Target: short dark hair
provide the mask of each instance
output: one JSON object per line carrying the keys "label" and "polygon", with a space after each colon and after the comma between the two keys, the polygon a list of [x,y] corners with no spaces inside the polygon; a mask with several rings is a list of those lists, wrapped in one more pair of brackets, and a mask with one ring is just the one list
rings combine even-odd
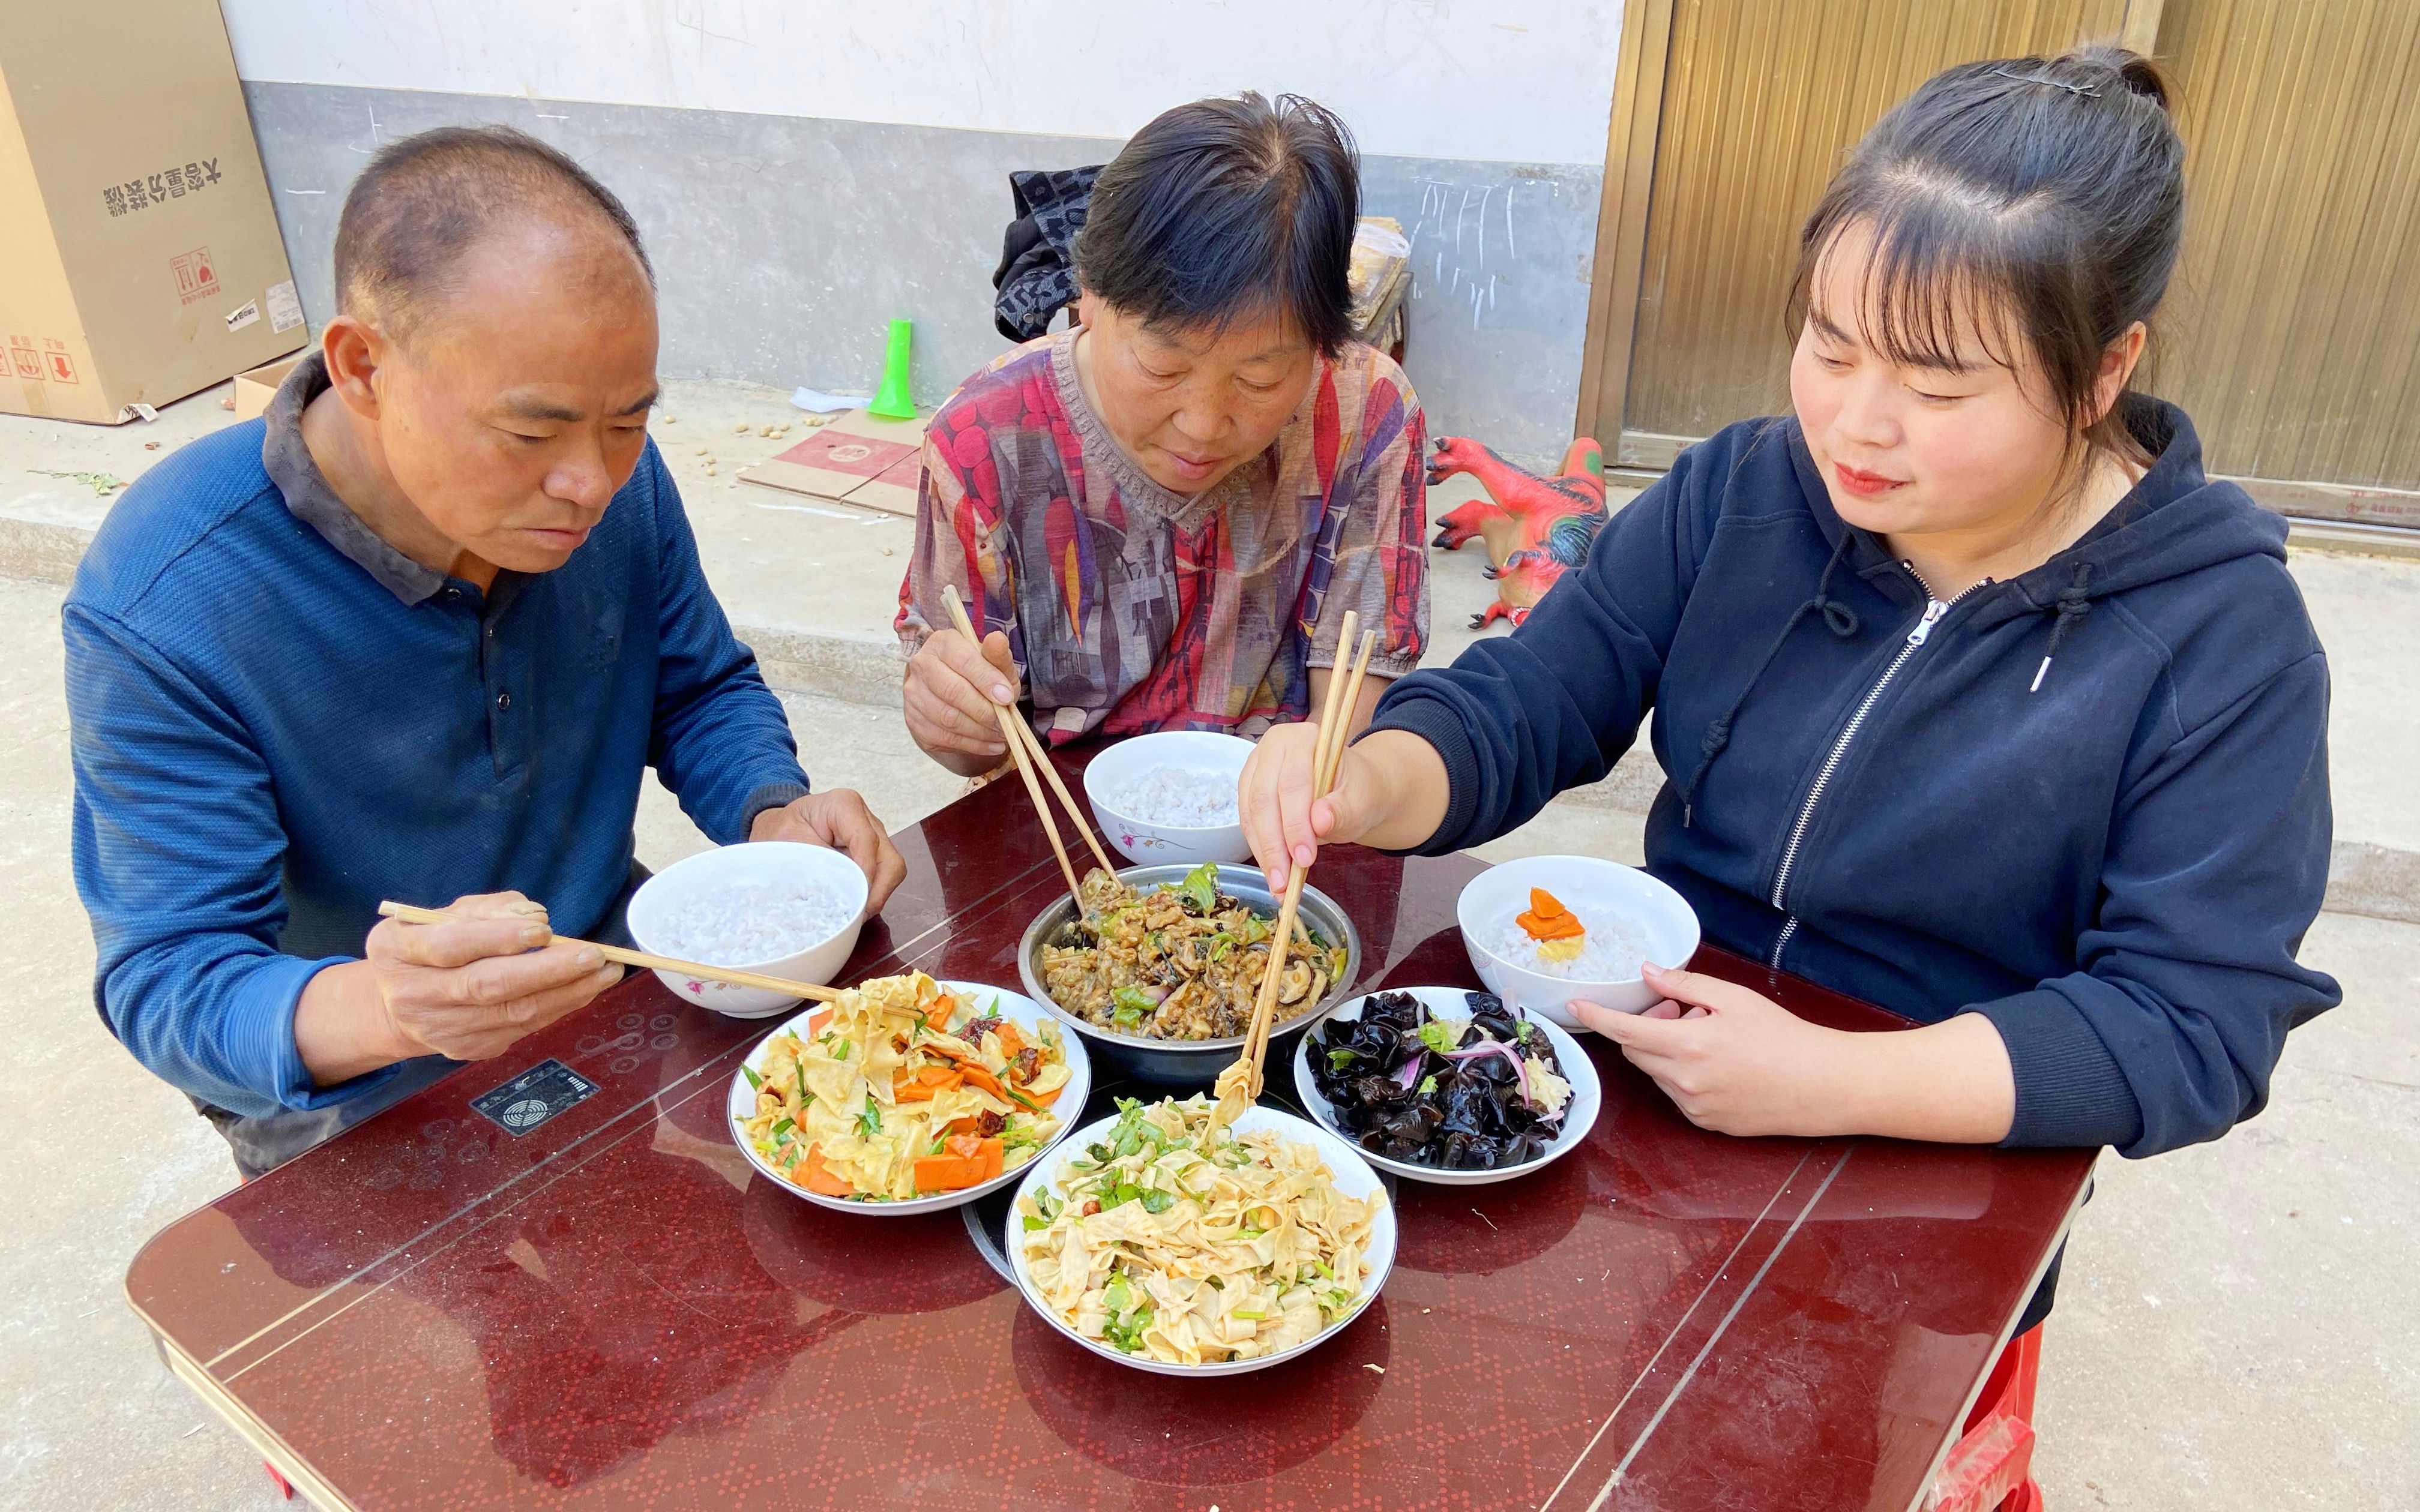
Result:
{"label": "short dark hair", "polygon": [[1077,246],[1078,274],[1084,289],[1148,326],[1172,330],[1223,327],[1237,316],[1274,311],[1290,318],[1320,351],[1332,356],[1351,336],[1350,256],[1359,206],[1358,163],[1349,131],[1332,112],[1300,96],[1247,94],[1203,100],[1169,110],[1141,129],[1099,174]]}
{"label": "short dark hair", "polygon": [[[2000,336],[2020,335],[2044,372],[2053,399],[2086,443],[2148,461],[2125,427],[2119,402],[2096,417],[2091,410],[2102,354],[2136,321],[2148,322],[2164,297],[2179,255],[2184,207],[2183,147],[2169,113],[2169,89],[2154,64],[2125,49],[2102,43],[2059,54],[1964,63],[1935,75],[1885,115],[1857,146],[1805,224],[1791,315],[1804,318],[1819,261],[1849,225],[1869,224],[1876,241],[1869,285],[1882,329],[1865,332],[1875,350],[1897,363],[1943,366],[1962,317],[2002,322]],[[2015,366],[2004,339],[1993,360]]]}
{"label": "short dark hair", "polygon": [[425,314],[433,297],[442,297],[462,257],[485,235],[513,219],[599,217],[626,240],[651,285],[654,276],[635,222],[620,200],[567,155],[525,132],[502,125],[436,128],[390,143],[375,155],[348,192],[334,247],[334,279],[340,310],[378,321],[397,341]]}

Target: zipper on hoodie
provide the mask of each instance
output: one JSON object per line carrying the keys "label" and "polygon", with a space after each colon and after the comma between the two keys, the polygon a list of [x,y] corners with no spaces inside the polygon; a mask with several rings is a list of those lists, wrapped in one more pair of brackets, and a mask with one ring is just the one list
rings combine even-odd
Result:
{"label": "zipper on hoodie", "polygon": [[1905,664],[1924,646],[1935,625],[1962,600],[1993,581],[1985,577],[1947,601],[1939,600],[1912,563],[1900,563],[1926,594],[1927,606],[1895,655],[1865,695],[1836,740],[1805,797],[1792,826],[1770,894],[1770,905],[1785,914],[1785,922],[1769,953],[1767,966],[1777,971],[1783,954],[1800,920],[1785,907],[1787,889],[1814,812],[1850,747],[1885,691]]}

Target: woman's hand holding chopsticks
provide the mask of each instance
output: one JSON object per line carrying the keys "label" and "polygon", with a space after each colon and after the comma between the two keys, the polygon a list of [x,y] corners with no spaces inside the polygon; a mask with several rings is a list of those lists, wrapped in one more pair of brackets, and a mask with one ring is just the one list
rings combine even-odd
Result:
{"label": "woman's hand holding chopsticks", "polygon": [[[1293,868],[1283,886],[1281,903],[1261,985],[1238,1059],[1222,1072],[1217,1082],[1218,1103],[1211,1116],[1212,1134],[1232,1124],[1262,1091],[1265,1056],[1288,947],[1297,926],[1299,902],[1311,861],[1307,856]],[[1352,649],[1358,614],[1347,610],[1340,636],[1338,674],[1329,679],[1312,754],[1309,796],[1315,800],[1325,795],[1333,785],[1349,732],[1348,717],[1357,702],[1377,640],[1374,632],[1362,638],[1348,678],[1343,673],[1343,655]]]}
{"label": "woman's hand holding chopsticks", "polygon": [[[1083,906],[1078,877],[1052,812],[1045,786],[1061,800],[1076,830],[1101,869],[1114,873],[1116,868],[1095,837],[1041,741],[1010,701],[1001,697],[1001,689],[995,687],[991,712],[1001,739],[1027,790],[1080,917]],[[960,638],[969,644],[979,643],[977,631],[954,585],[944,585],[942,596]]]}
{"label": "woman's hand holding chopsticks", "polygon": [[977,640],[951,626],[935,627],[908,664],[903,684],[903,706],[908,733],[921,749],[960,775],[975,776],[994,769],[1008,754],[1007,738],[997,722],[996,708],[1016,706],[1020,680],[1005,633],[994,631]]}
{"label": "woman's hand holding chopsticks", "polygon": [[1343,748],[1334,784],[1324,796],[1315,793],[1315,761],[1323,738],[1320,724],[1308,722],[1275,727],[1261,738],[1238,782],[1239,810],[1246,839],[1273,888],[1282,888],[1295,867],[1311,865],[1322,844],[1359,842],[1390,849],[1406,849],[1424,842],[1444,821],[1450,791],[1444,762],[1425,741],[1407,732],[1383,729]]}

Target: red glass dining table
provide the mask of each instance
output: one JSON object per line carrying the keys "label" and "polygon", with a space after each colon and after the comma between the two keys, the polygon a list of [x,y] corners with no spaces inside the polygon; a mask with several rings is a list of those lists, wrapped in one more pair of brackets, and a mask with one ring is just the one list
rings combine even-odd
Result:
{"label": "red glass dining table", "polygon": [[[1903,1509],[1916,1506],[2086,1193],[2093,1153],[1923,1146],[1878,1139],[1736,1139],[1696,1130],[1604,1041],[1588,1039],[1606,1088],[1603,1116],[1580,1149],[1530,1176],[1485,1186],[1398,1185],[1399,1257],[1381,1296],[1320,1349],[1265,1372],[1198,1381],[1144,1374],[1092,1355],[1055,1334],[996,1268],[998,1205],[930,1216],[860,1216],[814,1207],[752,1171],[724,1120],[729,1078],[772,1021],[736,1021],[690,1005],[644,973],[492,1060],[472,1065],[160,1232],[132,1261],[127,1293],[174,1371],[325,1508],[1200,1508]],[[1022,790],[1005,782],[973,793],[897,837],[909,877],[863,935],[842,980],[910,970],[1016,987],[1018,937],[1064,885]],[[1332,849],[1314,875],[1362,933],[1364,988],[1476,984],[1455,924],[1455,896],[1483,863]],[[1849,1029],[1899,1027],[1886,1013],[1708,948],[1696,966],[1754,984],[1805,1017]],[[1093,1105],[1143,1090],[1107,1078]]]}

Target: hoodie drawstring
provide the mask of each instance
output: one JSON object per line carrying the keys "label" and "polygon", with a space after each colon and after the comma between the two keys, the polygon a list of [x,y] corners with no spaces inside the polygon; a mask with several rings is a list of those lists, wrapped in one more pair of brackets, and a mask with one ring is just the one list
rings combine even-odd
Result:
{"label": "hoodie drawstring", "polygon": [[1829,584],[1854,542],[1854,532],[1844,530],[1821,575],[1813,595],[1795,609],[1768,647],[1761,660],[1729,709],[1708,726],[1702,740],[1699,761],[1683,793],[1684,828],[1692,826],[1696,795],[1711,765],[1728,746],[1732,722],[1799,622],[1810,612],[1819,613],[1834,635],[1846,640],[1861,629],[1861,620],[1851,607],[1829,596]]}
{"label": "hoodie drawstring", "polygon": [[2039,692],[2055,656],[2072,626],[2088,615],[2092,608],[2088,591],[2094,564],[2086,560],[2078,563],[2074,577],[2070,586],[2060,592],[2055,602],[2055,617],[2046,653],[2028,689],[2029,693]]}

